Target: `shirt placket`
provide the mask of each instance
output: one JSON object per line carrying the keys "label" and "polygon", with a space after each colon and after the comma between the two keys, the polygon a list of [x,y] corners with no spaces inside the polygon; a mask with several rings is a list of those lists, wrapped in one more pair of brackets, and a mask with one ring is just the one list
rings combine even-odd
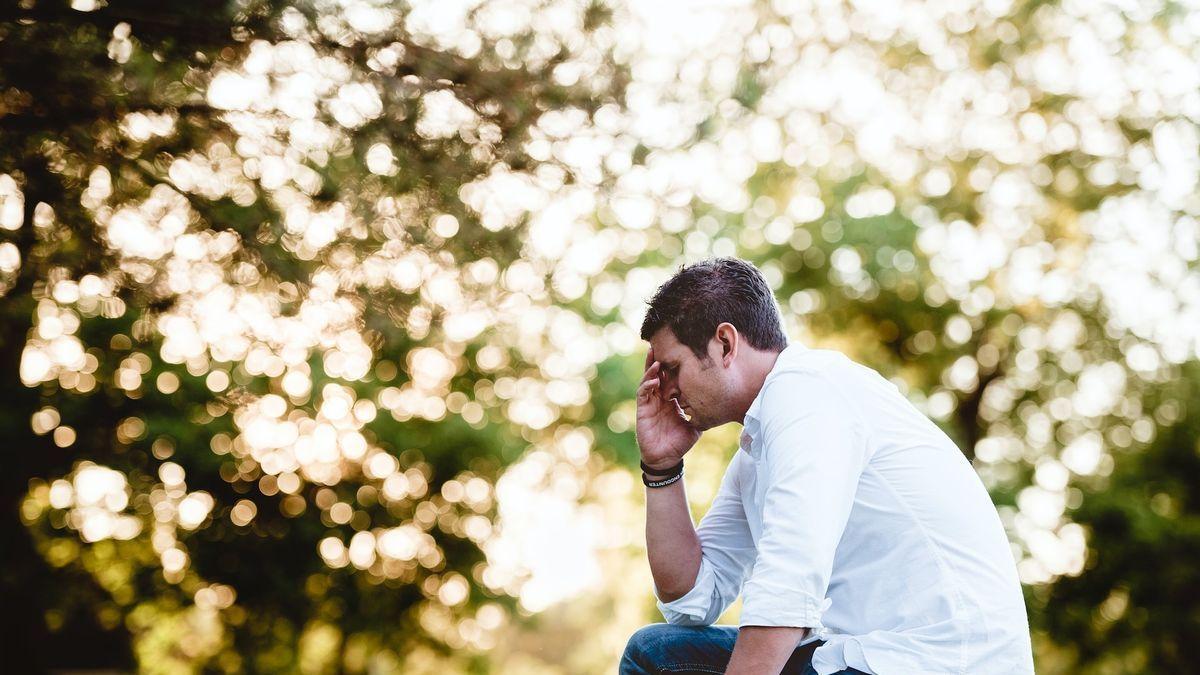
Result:
{"label": "shirt placket", "polygon": [[743,508],[752,537],[756,545],[760,539],[762,527],[762,516],[763,494],[766,484],[765,476],[760,475],[764,465],[760,460],[758,452],[762,449],[754,447],[755,439],[750,433],[743,432],[740,439],[741,449],[745,451],[750,465],[749,470],[744,472],[745,481],[741,488]]}

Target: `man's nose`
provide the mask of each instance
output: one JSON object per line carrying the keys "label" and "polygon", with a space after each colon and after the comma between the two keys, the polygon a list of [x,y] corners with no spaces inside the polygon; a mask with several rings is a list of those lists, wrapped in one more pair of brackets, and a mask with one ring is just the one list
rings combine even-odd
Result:
{"label": "man's nose", "polygon": [[663,379],[663,387],[661,388],[664,398],[668,400],[678,398],[680,393],[677,383],[674,377],[668,376]]}

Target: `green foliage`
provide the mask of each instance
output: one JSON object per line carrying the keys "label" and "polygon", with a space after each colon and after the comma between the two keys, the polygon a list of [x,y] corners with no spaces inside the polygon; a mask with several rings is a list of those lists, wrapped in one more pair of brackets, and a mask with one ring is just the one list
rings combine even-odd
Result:
{"label": "green foliage", "polygon": [[[445,655],[491,637],[515,605],[503,582],[482,583],[483,550],[497,516],[493,484],[506,465],[559,428],[553,418],[530,427],[508,417],[506,398],[492,393],[496,368],[520,377],[539,377],[537,361],[517,352],[492,308],[515,302],[537,312],[544,299],[502,282],[506,269],[522,260],[522,218],[466,206],[462,191],[498,172],[566,171],[525,153],[532,126],[549,111],[589,112],[617,97],[623,75],[600,54],[587,85],[558,86],[549,73],[578,57],[568,45],[519,26],[493,30],[469,20],[457,46],[409,30],[395,9],[366,8],[352,17],[322,3],[37,3],[15,5],[0,15],[0,169],[13,188],[6,224],[20,264],[0,278],[0,356],[6,381],[0,426],[15,450],[4,471],[5,639],[25,644],[29,670],[70,665],[57,650],[83,654],[89,665],[136,666],[148,672],[396,669],[414,652]],[[297,447],[273,445],[280,433],[305,436]],[[445,328],[472,310],[479,326]],[[255,423],[281,426],[249,441]],[[593,5],[579,21],[595,24],[603,9]]]}

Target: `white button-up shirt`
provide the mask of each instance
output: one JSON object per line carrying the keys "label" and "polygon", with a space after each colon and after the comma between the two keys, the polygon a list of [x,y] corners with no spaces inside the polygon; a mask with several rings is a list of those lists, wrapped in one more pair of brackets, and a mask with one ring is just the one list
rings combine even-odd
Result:
{"label": "white button-up shirt", "polygon": [[840,354],[792,344],[783,351],[747,413],[740,448],[729,465],[715,499],[697,529],[703,557],[693,590],[673,602],[657,604],[669,623],[708,626],[742,593],[741,626],[810,627],[810,640],[824,640],[811,661],[820,675],[851,667],[879,675],[922,673],[1033,673],[1027,616],[1011,550],[990,496],[960,450],[886,379]]}

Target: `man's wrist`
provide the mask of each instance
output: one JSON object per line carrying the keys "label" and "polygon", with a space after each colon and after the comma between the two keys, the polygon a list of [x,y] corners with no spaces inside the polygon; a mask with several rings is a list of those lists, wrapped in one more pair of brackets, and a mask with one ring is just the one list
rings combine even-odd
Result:
{"label": "man's wrist", "polygon": [[683,461],[681,457],[677,462],[670,464],[653,465],[647,464],[644,460],[640,462],[641,470],[648,475],[655,478],[660,477],[664,477],[673,475],[683,468]]}
{"label": "man's wrist", "polygon": [[640,464],[643,472],[642,477],[643,484],[648,488],[659,488],[668,486],[682,479],[684,463],[681,457],[677,463],[672,466],[659,468],[649,465],[643,460]]}

